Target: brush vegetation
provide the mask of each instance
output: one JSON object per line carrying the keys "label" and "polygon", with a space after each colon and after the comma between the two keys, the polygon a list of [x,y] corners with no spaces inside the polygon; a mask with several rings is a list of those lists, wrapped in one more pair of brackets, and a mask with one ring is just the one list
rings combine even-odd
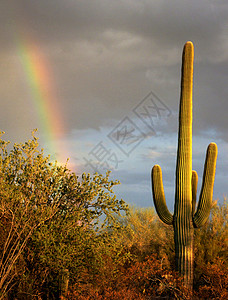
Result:
{"label": "brush vegetation", "polygon": [[96,174],[92,176],[86,173],[79,177],[65,166],[59,166],[49,160],[39,148],[38,139],[33,135],[33,139],[21,144],[16,144],[10,149],[9,143],[0,138],[0,295],[0,299],[117,299],[195,299],[228,299],[227,286],[228,282],[227,265],[227,220],[228,208],[226,199],[220,206],[214,203],[210,217],[201,230],[195,230],[194,265],[194,290],[190,291],[183,285],[182,278],[173,271],[175,263],[173,233],[173,227],[162,224],[152,208],[129,208],[125,202],[116,198],[113,189],[119,182],[110,180],[109,173],[104,176]]}

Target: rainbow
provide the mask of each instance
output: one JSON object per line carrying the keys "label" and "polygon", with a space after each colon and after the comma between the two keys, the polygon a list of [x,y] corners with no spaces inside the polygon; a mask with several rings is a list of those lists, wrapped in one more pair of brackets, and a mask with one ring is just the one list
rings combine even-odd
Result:
{"label": "rainbow", "polygon": [[52,157],[59,162],[66,163],[67,157],[63,158],[64,149],[60,149],[57,142],[65,133],[64,124],[58,103],[57,98],[54,93],[55,87],[49,64],[42,52],[40,46],[39,48],[33,39],[27,35],[22,39],[20,38],[17,43],[18,47],[18,54],[20,58],[27,83],[31,91],[31,99],[37,113],[41,128],[41,130],[44,134],[45,142],[48,146],[48,150]]}

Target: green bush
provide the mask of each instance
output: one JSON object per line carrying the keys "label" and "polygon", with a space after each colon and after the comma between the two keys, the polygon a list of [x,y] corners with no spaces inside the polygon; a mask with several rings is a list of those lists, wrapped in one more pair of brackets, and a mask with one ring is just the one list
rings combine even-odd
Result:
{"label": "green bush", "polygon": [[[79,281],[82,274],[86,272],[92,275],[98,273],[106,252],[110,254],[110,245],[112,237],[107,235],[107,230],[118,228],[118,222],[115,216],[127,211],[127,206],[123,200],[117,200],[112,188],[120,182],[109,180],[109,172],[104,176],[96,174],[92,177],[88,174],[82,174],[81,178],[63,166],[51,162],[49,157],[44,157],[43,150],[39,150],[37,138],[33,135],[33,139],[23,144],[16,144],[9,150],[9,143],[0,139],[0,229],[2,238],[0,244],[0,299],[8,292],[8,296],[17,294],[18,299],[24,299],[32,297],[40,297],[46,294],[50,298],[57,298],[59,291],[59,282],[65,269],[69,270],[70,284]],[[121,246],[116,246],[116,250],[120,251]],[[114,250],[112,255],[116,255]]]}

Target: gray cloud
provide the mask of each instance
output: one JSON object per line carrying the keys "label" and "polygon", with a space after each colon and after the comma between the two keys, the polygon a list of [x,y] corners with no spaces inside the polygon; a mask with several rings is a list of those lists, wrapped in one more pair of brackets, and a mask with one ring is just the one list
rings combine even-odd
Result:
{"label": "gray cloud", "polygon": [[[227,17],[228,5],[222,1],[216,3],[205,1],[174,1],[170,2],[162,1],[107,1],[103,0],[93,1],[54,0],[44,1],[2,1],[1,5],[0,36],[4,61],[8,61],[8,65],[0,71],[0,77],[13,84],[7,87],[2,81],[2,96],[5,100],[5,110],[12,110],[12,103],[19,102],[23,108],[30,98],[28,83],[22,81],[18,65],[18,42],[26,42],[27,33],[37,42],[48,61],[55,84],[57,100],[60,104],[64,118],[67,124],[68,130],[75,128],[98,128],[107,119],[113,118],[118,119],[152,89],[167,101],[171,108],[177,110],[179,94],[181,53],[184,42],[189,39],[194,42],[196,50],[195,77],[200,74],[201,85],[197,91],[199,98],[203,99],[200,105],[204,107],[199,112],[199,123],[196,128],[209,126],[210,113],[215,106],[210,89],[220,102],[216,108],[221,117],[212,125],[223,131],[226,120],[224,115],[227,107],[225,100],[227,75],[225,67],[228,61],[227,52],[227,38],[228,26]],[[35,113],[30,103],[31,114],[27,113],[20,118],[23,124],[34,126],[40,123],[32,121]],[[205,92],[205,85],[211,87]],[[202,103],[207,97],[207,104]],[[16,116],[18,111],[13,110]]]}

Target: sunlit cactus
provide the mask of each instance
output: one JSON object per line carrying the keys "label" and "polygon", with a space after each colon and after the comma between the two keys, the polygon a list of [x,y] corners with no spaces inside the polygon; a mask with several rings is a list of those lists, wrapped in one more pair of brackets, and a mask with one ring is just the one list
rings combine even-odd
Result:
{"label": "sunlit cactus", "polygon": [[152,170],[152,190],[155,207],[160,219],[165,223],[174,227],[175,254],[176,262],[176,269],[184,278],[186,286],[191,288],[193,284],[193,239],[194,227],[201,227],[205,223],[209,216],[212,205],[213,189],[216,165],[217,153],[217,146],[214,142],[208,146],[203,175],[202,187],[197,208],[196,208],[196,198],[198,177],[196,171],[192,171],[192,98],[193,76],[193,70],[194,48],[192,42],[188,41],[185,45],[183,50],[182,63],[181,89],[179,113],[179,125],[178,144],[176,168],[175,203],[173,216],[169,211],[166,204],[162,179],[162,172],[159,165],[155,165]]}

